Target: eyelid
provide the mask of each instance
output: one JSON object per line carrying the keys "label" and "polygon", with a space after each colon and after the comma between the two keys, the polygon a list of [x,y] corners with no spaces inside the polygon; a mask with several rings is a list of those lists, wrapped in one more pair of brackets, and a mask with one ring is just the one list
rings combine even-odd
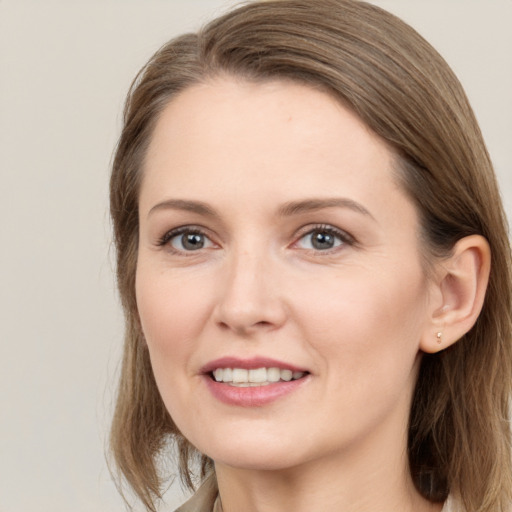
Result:
{"label": "eyelid", "polygon": [[303,249],[301,250],[311,251],[320,254],[320,253],[327,254],[338,251],[345,246],[352,246],[357,245],[357,241],[352,235],[345,231],[330,224],[310,224],[299,229],[294,238],[294,241],[291,246],[296,246],[301,239],[310,234],[316,231],[324,231],[337,237],[342,241],[341,245],[328,249],[323,250],[313,249]]}
{"label": "eyelid", "polygon": [[[357,245],[356,239],[346,231],[330,224],[320,223],[316,224],[311,224],[301,227],[294,236],[294,240],[290,247],[296,246],[301,239],[310,234],[316,231],[324,231],[333,235],[340,239],[342,243],[330,249],[321,250],[315,249],[300,249],[302,250],[327,254],[338,251],[345,246],[352,246]],[[156,240],[155,244],[159,247],[167,247],[169,251],[179,254],[189,255],[193,255],[196,251],[182,251],[171,246],[170,242],[173,238],[185,233],[199,234],[207,238],[214,246],[219,246],[210,234],[210,230],[199,225],[182,225],[168,230]],[[202,252],[199,248],[197,252]]]}
{"label": "eyelid", "polygon": [[182,225],[168,230],[156,240],[156,245],[159,247],[166,247],[171,252],[178,254],[191,255],[195,252],[200,252],[200,248],[196,251],[184,251],[174,248],[170,243],[173,238],[186,233],[202,235],[210,241],[214,246],[218,245],[212,238],[207,229],[201,226],[195,225]]}

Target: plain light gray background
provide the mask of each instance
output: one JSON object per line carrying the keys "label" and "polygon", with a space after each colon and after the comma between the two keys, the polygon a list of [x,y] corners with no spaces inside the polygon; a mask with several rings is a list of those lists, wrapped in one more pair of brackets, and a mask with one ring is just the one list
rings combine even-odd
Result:
{"label": "plain light gray background", "polygon": [[[114,287],[111,240],[107,206],[109,163],[118,133],[124,94],[137,70],[157,48],[173,35],[199,27],[203,22],[236,2],[221,0],[0,0],[0,315],[0,512],[91,512],[122,511],[124,506],[111,480],[104,455],[122,336],[122,322]],[[458,74],[472,102],[497,170],[510,217],[512,206],[512,0],[374,0],[413,25],[438,48]],[[182,499],[177,486],[169,492],[169,511]]]}

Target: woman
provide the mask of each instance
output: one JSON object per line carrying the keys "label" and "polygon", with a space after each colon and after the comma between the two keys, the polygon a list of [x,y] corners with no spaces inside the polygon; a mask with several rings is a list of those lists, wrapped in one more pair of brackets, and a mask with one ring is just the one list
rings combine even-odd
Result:
{"label": "woman", "polygon": [[509,413],[510,381],[510,256],[504,216],[491,164],[476,121],[459,83],[442,58],[412,28],[375,6],[351,0],[279,0],[250,3],[212,22],[199,32],[172,40],[152,58],[134,82],[127,101],[123,130],[112,169],[111,204],[118,260],[118,281],[126,317],[126,345],[111,441],[117,466],[148,509],[154,511],[164,483],[162,459],[169,444],[178,443],[182,479],[193,488],[191,465],[199,455],[202,486],[181,511],[295,510],[492,512],[508,510],[511,486]]}

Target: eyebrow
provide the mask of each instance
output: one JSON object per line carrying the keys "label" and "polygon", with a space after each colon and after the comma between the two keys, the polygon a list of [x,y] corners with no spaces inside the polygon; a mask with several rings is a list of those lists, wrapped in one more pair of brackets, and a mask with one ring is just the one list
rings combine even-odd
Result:
{"label": "eyebrow", "polygon": [[279,208],[279,214],[282,216],[291,216],[323,209],[336,207],[339,208],[347,208],[376,220],[375,219],[372,214],[364,207],[359,203],[351,199],[335,197],[336,198],[315,198],[298,201],[288,202]]}
{"label": "eyebrow", "polygon": [[196,213],[203,216],[217,218],[218,214],[209,206],[203,202],[178,199],[168,199],[157,204],[150,209],[148,213],[148,217],[156,211],[168,209],[181,210]]}
{"label": "eyebrow", "polygon": [[[376,220],[373,216],[367,209],[357,202],[347,198],[339,198],[314,198],[297,201],[287,202],[278,209],[278,216],[287,217],[328,208],[347,208]],[[169,209],[186,211],[213,218],[219,218],[217,212],[205,203],[197,201],[178,199],[169,199],[159,203],[152,207],[148,213],[148,217],[156,211]]]}

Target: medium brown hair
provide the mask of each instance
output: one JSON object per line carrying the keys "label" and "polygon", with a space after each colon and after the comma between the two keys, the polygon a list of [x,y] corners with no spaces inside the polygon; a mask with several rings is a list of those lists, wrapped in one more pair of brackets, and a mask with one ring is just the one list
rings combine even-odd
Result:
{"label": "medium brown hair", "polygon": [[[510,255],[505,218],[491,162],[471,108],[459,82],[441,56],[409,26],[376,6],[353,0],[278,0],[249,3],[211,22],[198,33],[185,35],[169,42],[152,57],[133,82],[125,105],[124,124],[113,164],[110,198],[117,253],[117,279],[126,319],[126,336],[118,395],[111,433],[111,448],[118,468],[148,509],[153,511],[163,489],[162,455],[173,440],[178,444],[181,475],[192,486],[189,460],[196,452],[176,429],[157,390],[137,312],[135,291],[138,239],[138,197],[145,154],[158,116],[172,98],[189,86],[223,74],[251,81],[283,79],[311,85],[331,93],[358,116],[395,151],[398,173],[405,189],[413,199],[419,212],[426,259],[447,254],[458,239],[477,233],[486,237],[492,250],[491,274],[483,310],[472,330],[451,347],[436,354],[423,356],[410,416],[408,449],[411,475],[418,489],[428,500],[441,502],[451,493],[459,497],[469,512],[504,512],[509,504],[512,484],[509,408],[511,385],[511,288]],[[203,457],[203,468],[210,462]]]}

